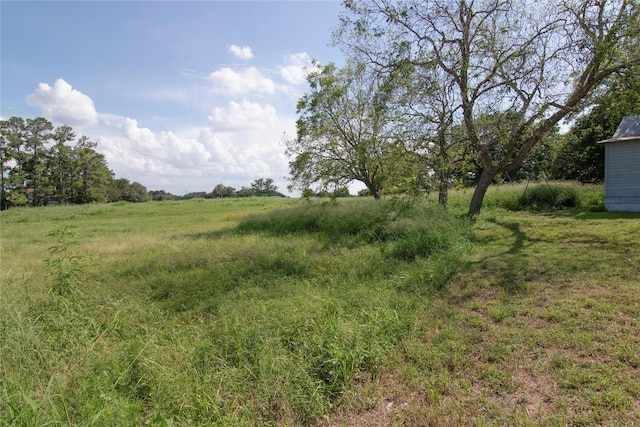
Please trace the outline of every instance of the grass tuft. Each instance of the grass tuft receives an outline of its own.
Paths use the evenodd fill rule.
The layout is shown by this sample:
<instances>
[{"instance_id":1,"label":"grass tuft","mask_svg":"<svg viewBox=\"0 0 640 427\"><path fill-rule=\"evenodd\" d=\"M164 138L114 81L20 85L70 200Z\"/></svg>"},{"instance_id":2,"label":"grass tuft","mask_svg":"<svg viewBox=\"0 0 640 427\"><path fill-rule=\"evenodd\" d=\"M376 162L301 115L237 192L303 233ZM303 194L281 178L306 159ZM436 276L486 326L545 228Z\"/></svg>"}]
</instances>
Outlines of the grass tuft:
<instances>
[{"instance_id":1,"label":"grass tuft","mask_svg":"<svg viewBox=\"0 0 640 427\"><path fill-rule=\"evenodd\" d=\"M547 212L563 210L576 210L596 212L604 211L604 193L601 186L593 186L567 182L553 182L555 183L519 184L501 186L495 191L487 195L484 206L488 208L497 207L513 211Z\"/></svg>"}]
</instances>

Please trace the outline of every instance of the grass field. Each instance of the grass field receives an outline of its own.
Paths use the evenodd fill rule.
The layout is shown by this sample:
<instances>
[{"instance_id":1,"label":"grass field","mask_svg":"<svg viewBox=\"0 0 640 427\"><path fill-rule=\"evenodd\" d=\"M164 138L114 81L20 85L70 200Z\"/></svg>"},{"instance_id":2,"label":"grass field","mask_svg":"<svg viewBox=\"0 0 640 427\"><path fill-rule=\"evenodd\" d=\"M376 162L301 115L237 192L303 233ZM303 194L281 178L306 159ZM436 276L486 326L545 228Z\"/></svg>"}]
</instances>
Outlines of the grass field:
<instances>
[{"instance_id":1,"label":"grass field","mask_svg":"<svg viewBox=\"0 0 640 427\"><path fill-rule=\"evenodd\" d=\"M450 214L430 202L414 205L401 201L339 200L337 204L275 198L230 199L18 209L2 212L0 304L0 425L32 426L41 425L326 425L640 425L640 214L608 214L597 209L600 190L578 188L582 204L566 211L512 211L503 207L525 187L499 187L490 191L484 211L473 223L461 218L471 194L452 193Z\"/></svg>"}]
</instances>

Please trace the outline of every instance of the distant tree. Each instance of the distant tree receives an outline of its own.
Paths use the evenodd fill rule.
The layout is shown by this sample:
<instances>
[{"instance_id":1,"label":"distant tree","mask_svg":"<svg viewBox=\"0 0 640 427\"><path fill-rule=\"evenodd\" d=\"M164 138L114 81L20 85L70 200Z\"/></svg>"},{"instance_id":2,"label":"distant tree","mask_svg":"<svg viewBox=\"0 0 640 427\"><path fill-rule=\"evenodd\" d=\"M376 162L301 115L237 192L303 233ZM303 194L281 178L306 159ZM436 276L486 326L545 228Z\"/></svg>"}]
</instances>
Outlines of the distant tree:
<instances>
[{"instance_id":1,"label":"distant tree","mask_svg":"<svg viewBox=\"0 0 640 427\"><path fill-rule=\"evenodd\" d=\"M265 182L264 178L260 178L255 180L250 184L251 189L253 190L255 194L258 194L264 191Z\"/></svg>"},{"instance_id":2,"label":"distant tree","mask_svg":"<svg viewBox=\"0 0 640 427\"><path fill-rule=\"evenodd\" d=\"M278 187L274 185L273 179L269 178L260 178L253 181L250 186L250 189L253 194L251 195L260 196L271 196L282 195L277 192Z\"/></svg>"},{"instance_id":3,"label":"distant tree","mask_svg":"<svg viewBox=\"0 0 640 427\"><path fill-rule=\"evenodd\" d=\"M257 195L254 189L243 186L242 185L241 189L236 192L237 197L249 197Z\"/></svg>"},{"instance_id":4,"label":"distant tree","mask_svg":"<svg viewBox=\"0 0 640 427\"><path fill-rule=\"evenodd\" d=\"M214 198L235 197L236 193L236 192L235 188L228 186L226 186L221 183L217 185L213 189L212 193L212 197Z\"/></svg>"},{"instance_id":5,"label":"distant tree","mask_svg":"<svg viewBox=\"0 0 640 427\"><path fill-rule=\"evenodd\" d=\"M54 201L81 203L115 201L132 197L131 185L127 179L113 180L113 172L108 168L104 156L96 151L97 144L84 135L72 146L76 135L70 126L65 125L55 128L47 119L40 117L25 120L19 117L13 117L8 120L0 120L0 174L1 178L0 203L3 210L12 205L42 205ZM140 189L134 186L134 192Z\"/></svg>"},{"instance_id":6,"label":"distant tree","mask_svg":"<svg viewBox=\"0 0 640 427\"><path fill-rule=\"evenodd\" d=\"M75 203L83 203L104 202L109 201L108 190L114 174L107 166L106 161L104 156L96 151L97 143L93 142L86 136L82 136L71 150L73 175L72 201Z\"/></svg>"},{"instance_id":7,"label":"distant tree","mask_svg":"<svg viewBox=\"0 0 640 427\"><path fill-rule=\"evenodd\" d=\"M122 178L118 178L111 181L107 191L108 202L115 202L123 200L126 200L126 196L128 193L130 185L131 185L128 179Z\"/></svg>"},{"instance_id":8,"label":"distant tree","mask_svg":"<svg viewBox=\"0 0 640 427\"><path fill-rule=\"evenodd\" d=\"M311 90L298 101L297 137L286 141L286 153L291 160L289 164L292 187L302 189L317 185L322 189L335 189L356 180L363 183L375 198L380 198L385 185L390 182L397 165L393 165L393 155L402 153L397 148L398 140L391 137L387 131L390 121L387 111L389 91L385 81L377 74L371 73L363 63L351 62L341 69L330 63L307 77Z\"/></svg>"},{"instance_id":9,"label":"distant tree","mask_svg":"<svg viewBox=\"0 0 640 427\"><path fill-rule=\"evenodd\" d=\"M152 201L176 200L176 196L164 190L151 190L153 191L149 191L149 195Z\"/></svg>"},{"instance_id":10,"label":"distant tree","mask_svg":"<svg viewBox=\"0 0 640 427\"><path fill-rule=\"evenodd\" d=\"M72 152L72 148L65 144L74 140L76 136L71 127L67 125L64 125L56 128L51 137L55 143L49 151L48 160L48 174L53 194L59 201L63 202L70 199L73 185L74 175Z\"/></svg>"},{"instance_id":11,"label":"distant tree","mask_svg":"<svg viewBox=\"0 0 640 427\"><path fill-rule=\"evenodd\" d=\"M263 190L267 193L272 193L277 192L278 187L274 184L274 182L272 178L265 178L264 183Z\"/></svg>"},{"instance_id":12,"label":"distant tree","mask_svg":"<svg viewBox=\"0 0 640 427\"><path fill-rule=\"evenodd\" d=\"M181 197L181 199L186 200L198 198L202 198L203 199L207 198L208 194L204 191L200 191L198 192L190 192Z\"/></svg>"},{"instance_id":13,"label":"distant tree","mask_svg":"<svg viewBox=\"0 0 640 427\"><path fill-rule=\"evenodd\" d=\"M335 198L342 197L351 197L348 186L343 186L335 189L332 194L332 197L337 197Z\"/></svg>"},{"instance_id":14,"label":"distant tree","mask_svg":"<svg viewBox=\"0 0 640 427\"><path fill-rule=\"evenodd\" d=\"M146 202L150 200L147 188L143 185L137 182L131 183L127 192L125 196L125 200L133 203Z\"/></svg>"},{"instance_id":15,"label":"distant tree","mask_svg":"<svg viewBox=\"0 0 640 427\"><path fill-rule=\"evenodd\" d=\"M25 124L23 119L18 117L13 117L8 120L4 120L0 121L0 177L1 181L0 190L0 210L6 210L11 204L11 199L19 204L27 202L21 185L22 181L19 177L20 171L18 154L23 142ZM23 200L15 200L19 197L15 188L19 188L19 194Z\"/></svg>"},{"instance_id":16,"label":"distant tree","mask_svg":"<svg viewBox=\"0 0 640 427\"><path fill-rule=\"evenodd\" d=\"M46 172L47 149L46 144L52 136L51 132L53 129L53 124L41 116L37 118L26 120L24 145L21 153L23 157L22 165L24 182L25 188L31 190L31 205L46 204L46 192L49 181Z\"/></svg>"}]
</instances>

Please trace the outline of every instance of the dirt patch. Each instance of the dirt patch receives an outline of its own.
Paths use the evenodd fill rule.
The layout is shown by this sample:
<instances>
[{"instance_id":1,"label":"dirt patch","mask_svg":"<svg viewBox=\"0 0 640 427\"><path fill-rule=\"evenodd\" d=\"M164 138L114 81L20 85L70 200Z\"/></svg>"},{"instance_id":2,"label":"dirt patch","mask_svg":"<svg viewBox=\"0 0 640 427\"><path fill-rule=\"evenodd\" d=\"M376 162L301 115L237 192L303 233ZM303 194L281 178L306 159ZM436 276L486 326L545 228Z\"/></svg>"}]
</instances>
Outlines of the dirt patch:
<instances>
[{"instance_id":1,"label":"dirt patch","mask_svg":"<svg viewBox=\"0 0 640 427\"><path fill-rule=\"evenodd\" d=\"M407 394L406 386L400 381L394 373L382 374L379 378L368 380L359 384L354 394L360 397L353 399L357 403L341 408L335 416L330 420L319 423L317 427L339 427L343 426L358 427L378 427L395 425L394 420L398 421L400 414L415 401L416 396L412 394Z\"/></svg>"},{"instance_id":2,"label":"dirt patch","mask_svg":"<svg viewBox=\"0 0 640 427\"><path fill-rule=\"evenodd\" d=\"M547 375L539 374L534 376L529 370L516 368L514 373L513 378L519 386L518 391L509 397L509 407L521 406L531 420L535 420L552 412L553 404L553 396L556 392L556 385L553 380Z\"/></svg>"}]
</instances>

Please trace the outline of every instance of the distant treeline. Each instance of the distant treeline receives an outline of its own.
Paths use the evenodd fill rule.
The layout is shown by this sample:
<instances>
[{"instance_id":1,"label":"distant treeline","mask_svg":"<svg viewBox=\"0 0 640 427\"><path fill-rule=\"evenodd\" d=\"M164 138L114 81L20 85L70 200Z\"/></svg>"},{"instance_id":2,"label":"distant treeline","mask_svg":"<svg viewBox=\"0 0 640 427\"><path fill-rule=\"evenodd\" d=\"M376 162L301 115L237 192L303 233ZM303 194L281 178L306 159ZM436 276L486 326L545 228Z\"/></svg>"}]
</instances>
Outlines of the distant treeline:
<instances>
[{"instance_id":1,"label":"distant treeline","mask_svg":"<svg viewBox=\"0 0 640 427\"><path fill-rule=\"evenodd\" d=\"M2 210L14 206L104 202L124 201L139 202L150 200L147 190L142 184L122 178L116 179L113 171L108 168L104 156L95 150L97 143L92 141L86 136L77 137L72 128L66 125L55 127L46 118L25 119L12 116L9 120L0 120L0 206Z\"/></svg>"},{"instance_id":2,"label":"distant treeline","mask_svg":"<svg viewBox=\"0 0 640 427\"><path fill-rule=\"evenodd\" d=\"M0 202L2 211L13 206L35 206L67 204L101 203L122 201L135 202L146 202L152 200L182 200L196 198L267 196L286 197L278 189L271 178L260 178L239 190L219 183L211 192L192 192L179 197L163 190L149 191L144 185L121 178L115 178L115 174L107 165L104 155L96 151L97 143L84 136L77 138L72 128L66 124L55 128L50 121L42 117L24 119L20 117L12 117L7 120L0 120Z\"/></svg>"},{"instance_id":3,"label":"distant treeline","mask_svg":"<svg viewBox=\"0 0 640 427\"><path fill-rule=\"evenodd\" d=\"M198 192L190 192L184 195L180 196L172 194L163 190L155 190L149 191L149 196L153 201L170 200L185 200L197 198L203 198L207 199L218 198L241 197L264 196L287 197L278 191L278 187L274 185L273 179L269 178L261 178L253 181L248 188L243 186L239 191L233 187L222 184L217 184L211 192L202 191Z\"/></svg>"},{"instance_id":4,"label":"distant treeline","mask_svg":"<svg viewBox=\"0 0 640 427\"><path fill-rule=\"evenodd\" d=\"M180 196L161 190L155 190L149 191L150 198L155 201L170 200L185 200L197 198L209 199L220 198L248 197L257 196L265 196L288 197L277 191L278 187L274 185L272 178L261 178L252 182L249 187L241 187L240 191L232 187L221 184L216 185L211 192L190 192L184 195ZM316 197L321 198L328 198L351 197L348 186L336 188L334 191L321 190L316 192L309 189L302 192L302 196L306 198ZM357 196L369 196L370 194L366 188L358 192Z\"/></svg>"}]
</instances>

